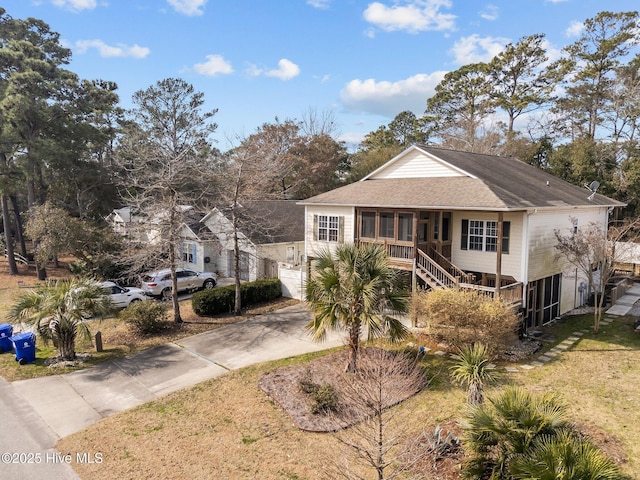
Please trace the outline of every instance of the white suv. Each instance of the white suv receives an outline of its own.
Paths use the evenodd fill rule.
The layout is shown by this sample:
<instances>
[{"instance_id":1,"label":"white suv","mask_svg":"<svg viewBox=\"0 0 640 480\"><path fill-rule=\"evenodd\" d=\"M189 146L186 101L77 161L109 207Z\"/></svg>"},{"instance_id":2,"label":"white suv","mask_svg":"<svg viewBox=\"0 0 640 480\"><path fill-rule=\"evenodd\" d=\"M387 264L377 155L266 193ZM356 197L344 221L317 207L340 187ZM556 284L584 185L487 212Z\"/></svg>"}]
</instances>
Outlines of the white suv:
<instances>
[{"instance_id":1,"label":"white suv","mask_svg":"<svg viewBox=\"0 0 640 480\"><path fill-rule=\"evenodd\" d=\"M141 289L146 295L151 296L160 297L165 300L170 300L172 295L171 272L168 268L154 272L150 272L141 276ZM217 274L210 272L203 272L199 273L195 271L183 269L176 270L178 292L214 288L217 282Z\"/></svg>"},{"instance_id":2,"label":"white suv","mask_svg":"<svg viewBox=\"0 0 640 480\"><path fill-rule=\"evenodd\" d=\"M117 308L126 308L131 304L140 301L146 300L147 298L141 289L133 287L122 287L111 281L99 282L99 285L109 298L113 306Z\"/></svg>"}]
</instances>

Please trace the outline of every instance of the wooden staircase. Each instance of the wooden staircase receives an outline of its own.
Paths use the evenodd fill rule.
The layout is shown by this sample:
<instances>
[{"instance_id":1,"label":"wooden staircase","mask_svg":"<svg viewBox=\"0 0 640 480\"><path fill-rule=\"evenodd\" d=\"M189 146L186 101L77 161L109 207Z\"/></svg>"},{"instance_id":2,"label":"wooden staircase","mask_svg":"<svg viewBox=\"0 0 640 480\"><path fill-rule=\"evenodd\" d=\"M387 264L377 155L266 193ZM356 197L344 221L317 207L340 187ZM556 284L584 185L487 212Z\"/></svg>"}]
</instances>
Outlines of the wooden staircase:
<instances>
[{"instance_id":1,"label":"wooden staircase","mask_svg":"<svg viewBox=\"0 0 640 480\"><path fill-rule=\"evenodd\" d=\"M460 286L460 284L469 284L473 283L472 276L460 269L439 253L435 249L431 249L430 254L432 255L427 255L423 250L417 249L416 274L420 278L432 288L451 288Z\"/></svg>"},{"instance_id":2,"label":"wooden staircase","mask_svg":"<svg viewBox=\"0 0 640 480\"><path fill-rule=\"evenodd\" d=\"M436 251L432 249L429 256L423 250L417 249L418 254L416 262L416 275L432 288L458 288L471 289L477 291L481 294L493 297L499 296L507 303L511 305L515 308L522 306L522 282L517 282L500 287L498 292L495 287L484 286L476 284L473 275L468 274L456 266Z\"/></svg>"}]
</instances>

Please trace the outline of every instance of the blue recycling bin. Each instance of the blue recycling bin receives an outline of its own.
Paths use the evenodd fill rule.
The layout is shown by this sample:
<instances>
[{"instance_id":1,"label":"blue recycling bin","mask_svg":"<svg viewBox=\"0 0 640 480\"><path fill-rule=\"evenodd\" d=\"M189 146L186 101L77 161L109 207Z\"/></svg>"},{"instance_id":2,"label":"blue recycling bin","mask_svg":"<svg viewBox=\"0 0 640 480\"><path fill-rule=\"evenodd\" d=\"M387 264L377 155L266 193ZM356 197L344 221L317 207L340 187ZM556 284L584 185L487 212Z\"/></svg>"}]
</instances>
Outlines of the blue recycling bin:
<instances>
[{"instance_id":1,"label":"blue recycling bin","mask_svg":"<svg viewBox=\"0 0 640 480\"><path fill-rule=\"evenodd\" d=\"M0 353L9 352L13 351L13 344L10 338L13 332L13 326L10 324L4 323L0 325Z\"/></svg>"},{"instance_id":2,"label":"blue recycling bin","mask_svg":"<svg viewBox=\"0 0 640 480\"><path fill-rule=\"evenodd\" d=\"M26 332L11 337L15 351L15 360L19 362L22 366L27 363L34 362L36 357L35 348L36 337L34 333Z\"/></svg>"}]
</instances>

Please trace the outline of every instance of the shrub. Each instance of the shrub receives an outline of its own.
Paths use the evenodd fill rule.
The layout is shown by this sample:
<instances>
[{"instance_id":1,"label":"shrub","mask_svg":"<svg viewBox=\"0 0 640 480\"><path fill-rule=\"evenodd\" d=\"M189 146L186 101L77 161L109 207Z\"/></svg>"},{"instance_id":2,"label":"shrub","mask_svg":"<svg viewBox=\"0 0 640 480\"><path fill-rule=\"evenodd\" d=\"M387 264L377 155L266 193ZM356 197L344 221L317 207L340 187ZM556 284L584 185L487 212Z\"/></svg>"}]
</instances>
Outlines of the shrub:
<instances>
[{"instance_id":1,"label":"shrub","mask_svg":"<svg viewBox=\"0 0 640 480\"><path fill-rule=\"evenodd\" d=\"M192 306L195 314L205 316L231 312L235 306L235 285L228 286L205 290L195 293L192 297ZM249 306L273 300L282 295L281 284L279 279L261 279L256 281L241 284L241 298L243 307Z\"/></svg>"},{"instance_id":2,"label":"shrub","mask_svg":"<svg viewBox=\"0 0 640 480\"><path fill-rule=\"evenodd\" d=\"M169 324L167 317L167 306L163 303L152 301L139 301L131 304L126 308L120 312L119 316L126 323L134 328L138 333L146 335L158 333L167 327Z\"/></svg>"},{"instance_id":3,"label":"shrub","mask_svg":"<svg viewBox=\"0 0 640 480\"><path fill-rule=\"evenodd\" d=\"M567 406L553 393L533 394L519 388L510 387L488 402L467 411L461 424L464 431L467 461L463 467L463 478L506 478L521 479L560 478L605 480L622 478L616 466L598 449L576 431L572 423L567 417Z\"/></svg>"},{"instance_id":4,"label":"shrub","mask_svg":"<svg viewBox=\"0 0 640 480\"><path fill-rule=\"evenodd\" d=\"M320 385L312 380L311 373L309 369L307 369L302 377L298 380L299 387L302 392L306 394L312 394L316 392L320 387Z\"/></svg>"},{"instance_id":5,"label":"shrub","mask_svg":"<svg viewBox=\"0 0 640 480\"><path fill-rule=\"evenodd\" d=\"M338 396L334 387L330 383L321 385L311 394L313 401L311 408L312 414L325 414L337 411L338 407Z\"/></svg>"},{"instance_id":6,"label":"shrub","mask_svg":"<svg viewBox=\"0 0 640 480\"><path fill-rule=\"evenodd\" d=\"M330 384L319 384L313 381L311 372L308 368L298 381L298 385L301 391L311 397L312 401L311 406L311 412L314 414L325 414L337 411L338 407L338 395L336 389Z\"/></svg>"},{"instance_id":7,"label":"shrub","mask_svg":"<svg viewBox=\"0 0 640 480\"><path fill-rule=\"evenodd\" d=\"M443 289L417 293L412 300L411 310L417 326L425 328L427 333L434 336L439 341L443 341L451 344L458 348L478 342L485 344L492 355L503 352L516 343L519 324L518 316L513 308L501 300L488 297L471 290Z\"/></svg>"},{"instance_id":8,"label":"shrub","mask_svg":"<svg viewBox=\"0 0 640 480\"><path fill-rule=\"evenodd\" d=\"M228 313L232 311L235 303L235 285L228 286L205 290L194 293L191 300L194 312L198 315L214 315L224 313Z\"/></svg>"},{"instance_id":9,"label":"shrub","mask_svg":"<svg viewBox=\"0 0 640 480\"><path fill-rule=\"evenodd\" d=\"M436 461L459 452L461 445L459 439L450 432L446 434L440 425L437 425L434 430L433 435L427 432L423 432L422 437L426 447L427 452L434 456Z\"/></svg>"}]
</instances>

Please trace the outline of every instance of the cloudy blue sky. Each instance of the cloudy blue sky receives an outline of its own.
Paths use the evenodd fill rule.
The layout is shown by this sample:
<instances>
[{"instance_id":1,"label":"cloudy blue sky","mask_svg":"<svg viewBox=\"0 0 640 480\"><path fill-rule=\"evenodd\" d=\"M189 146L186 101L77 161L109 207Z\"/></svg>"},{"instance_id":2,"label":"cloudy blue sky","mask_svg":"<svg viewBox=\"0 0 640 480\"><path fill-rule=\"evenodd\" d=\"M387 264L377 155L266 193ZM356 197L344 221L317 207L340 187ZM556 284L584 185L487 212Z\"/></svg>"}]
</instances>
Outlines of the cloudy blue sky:
<instances>
[{"instance_id":1,"label":"cloudy blue sky","mask_svg":"<svg viewBox=\"0 0 640 480\"><path fill-rule=\"evenodd\" d=\"M311 111L321 114L332 112L341 139L357 144L365 134L391 121L400 111L411 110L421 116L430 96L445 73L470 62L487 61L509 43L535 33L545 33L550 57L557 56L562 47L577 39L583 21L603 10L630 11L638 8L638 0L398 0L5 0L2 5L13 18L35 17L47 22L74 54L68 68L84 78L116 81L122 107L131 108L131 94L167 77L180 77L205 94L207 108L218 108L218 147L224 151L237 139L250 134L261 124L279 119L300 119Z\"/></svg>"}]
</instances>

